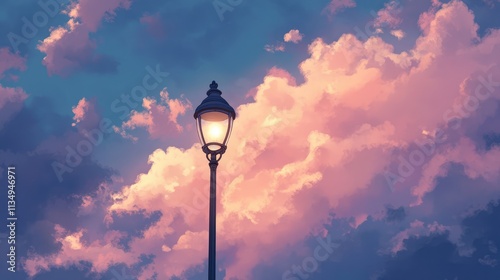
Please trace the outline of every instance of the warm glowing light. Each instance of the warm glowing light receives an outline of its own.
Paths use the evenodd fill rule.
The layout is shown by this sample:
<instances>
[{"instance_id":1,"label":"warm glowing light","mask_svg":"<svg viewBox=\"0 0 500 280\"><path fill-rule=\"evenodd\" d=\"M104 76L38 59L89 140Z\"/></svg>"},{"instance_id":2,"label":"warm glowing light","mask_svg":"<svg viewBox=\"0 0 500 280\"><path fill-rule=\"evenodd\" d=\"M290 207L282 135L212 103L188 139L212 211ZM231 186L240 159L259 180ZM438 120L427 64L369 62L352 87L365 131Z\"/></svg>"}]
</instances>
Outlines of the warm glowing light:
<instances>
[{"instance_id":1,"label":"warm glowing light","mask_svg":"<svg viewBox=\"0 0 500 280\"><path fill-rule=\"evenodd\" d=\"M218 139L222 136L223 132L223 130L220 124L212 123L214 124L210 124L209 130L210 138L217 139Z\"/></svg>"},{"instance_id":2,"label":"warm glowing light","mask_svg":"<svg viewBox=\"0 0 500 280\"><path fill-rule=\"evenodd\" d=\"M214 151L220 149L221 145L225 145L226 137L229 132L230 128L230 119L228 114L223 113L215 111L216 112L208 112L201 114L199 122L199 133L201 141L203 145L207 145L207 148Z\"/></svg>"}]
</instances>

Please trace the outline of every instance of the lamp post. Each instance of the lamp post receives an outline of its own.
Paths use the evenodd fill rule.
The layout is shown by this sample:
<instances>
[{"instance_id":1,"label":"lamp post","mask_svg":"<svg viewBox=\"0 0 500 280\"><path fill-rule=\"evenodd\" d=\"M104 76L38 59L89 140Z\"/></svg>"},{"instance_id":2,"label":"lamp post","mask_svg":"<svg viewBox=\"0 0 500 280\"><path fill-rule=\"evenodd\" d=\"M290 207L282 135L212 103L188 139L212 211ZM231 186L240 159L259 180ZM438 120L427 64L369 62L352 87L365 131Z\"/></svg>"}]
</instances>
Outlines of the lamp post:
<instances>
[{"instance_id":1,"label":"lamp post","mask_svg":"<svg viewBox=\"0 0 500 280\"><path fill-rule=\"evenodd\" d=\"M202 149L205 154L209 162L210 172L210 192L209 215L209 242L208 265L208 280L216 280L216 183L216 171L219 161L226 150L228 141L236 115L234 110L221 95L222 93L218 88L218 84L214 81L210 84L210 88L207 92L207 96L195 110L194 117L196 120L198 135L202 144Z\"/></svg>"}]
</instances>

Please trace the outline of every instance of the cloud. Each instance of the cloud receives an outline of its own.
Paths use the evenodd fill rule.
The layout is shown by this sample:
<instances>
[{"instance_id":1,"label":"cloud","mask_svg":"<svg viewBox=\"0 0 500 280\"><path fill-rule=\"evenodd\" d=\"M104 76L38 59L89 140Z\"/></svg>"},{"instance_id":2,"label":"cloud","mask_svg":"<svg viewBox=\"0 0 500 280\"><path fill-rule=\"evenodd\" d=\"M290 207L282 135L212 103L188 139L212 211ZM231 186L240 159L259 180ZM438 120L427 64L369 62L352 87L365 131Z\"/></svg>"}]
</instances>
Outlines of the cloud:
<instances>
[{"instance_id":1,"label":"cloud","mask_svg":"<svg viewBox=\"0 0 500 280\"><path fill-rule=\"evenodd\" d=\"M403 39L405 36L405 35L404 31L400 30L392 30L390 33L399 40Z\"/></svg>"},{"instance_id":2,"label":"cloud","mask_svg":"<svg viewBox=\"0 0 500 280\"><path fill-rule=\"evenodd\" d=\"M398 252L395 256L388 259L383 273L379 275L380 279L430 279L434 278L443 279L494 279L500 273L500 268L497 264L499 258L497 248L500 243L498 236L498 224L493 221L499 217L500 209L497 200L487 206L484 210L478 211L462 220L461 225L463 232L462 237L467 240L474 240L473 250L470 255L460 255L460 246L449 241L449 231L435 229L433 233L425 234L418 236L413 236L404 241L405 250Z\"/></svg>"},{"instance_id":3,"label":"cloud","mask_svg":"<svg viewBox=\"0 0 500 280\"><path fill-rule=\"evenodd\" d=\"M464 166L464 176L472 180L482 180L481 185L498 191L498 148L494 147L488 151L476 151L468 136L476 130L478 124L493 116L500 98L500 90L492 91L488 102L478 103L478 109L458 115L463 124L454 131L444 115L457 104L462 104L474 94L478 73L497 81L500 76L490 69L499 62L500 31L494 30L479 41L473 14L462 1L451 1L430 14L429 23L413 48L407 52L395 53L393 46L376 37L360 42L353 34L345 34L331 44L318 37L309 46L309 57L298 65L305 82L298 84L286 70L273 68L254 90L253 101L237 106L237 116L228 149L219 165L218 176L218 250L228 279L255 279L253 273L258 264L278 262L273 256L279 255L289 247L322 230L331 219L331 212L338 219L352 219L356 221L343 232L362 227L385 209L385 205L397 203L409 211L406 220L415 222L397 232L387 241L395 252L400 252L413 237L440 234L454 226L442 223L438 215L430 218L425 210L433 184L450 167L445 163L456 162ZM39 271L72 264L80 258L95 265L98 271L106 270L106 264L122 261L128 265L143 254L155 256L154 260L145 266L139 279L147 279L157 272L161 278L186 277L186 272L205 264L209 173L206 160L198 143L184 149L173 147L155 150L148 158L149 170L138 175L136 181L123 187L107 210L107 221L113 225L115 215L140 211L162 214L158 221L145 229L142 236L131 238L128 251L118 255L115 247L92 240L77 250L93 254L74 253L66 259L69 249L44 259L30 257L31 276ZM391 190L382 178L386 168L398 164L398 154L414 151L415 141L424 139L423 131L434 131L442 129L449 133L448 142L442 143L399 188ZM172 106L167 107L149 99L144 99L145 112L133 114L123 127L145 126L151 135L159 135L160 129L170 131L177 129ZM464 212L470 205L464 202L457 206ZM479 193L485 199L491 199L491 193ZM453 194L467 198L467 191ZM67 232L62 238L76 234ZM421 198L424 204L415 204Z\"/></svg>"},{"instance_id":4,"label":"cloud","mask_svg":"<svg viewBox=\"0 0 500 280\"><path fill-rule=\"evenodd\" d=\"M411 223L409 228L397 234L391 241L394 243L392 249L391 247L391 252L394 254L406 249L403 243L410 238L414 237L427 236L434 234L442 234L448 231L448 228L442 225L435 223L426 226L422 221L416 220Z\"/></svg>"},{"instance_id":5,"label":"cloud","mask_svg":"<svg viewBox=\"0 0 500 280\"><path fill-rule=\"evenodd\" d=\"M65 26L60 26L52 29L49 36L40 42L38 49L45 54L42 62L46 67L49 75L54 75L67 76L77 71L84 71L102 73L112 72L116 71L117 62L109 56L96 53L97 46L95 41L90 38L90 33L95 33L103 20L111 21L115 15L115 9L122 8L128 9L131 4L131 0L113 0L104 2L95 0L80 0L73 3L66 12L70 18Z\"/></svg>"},{"instance_id":6,"label":"cloud","mask_svg":"<svg viewBox=\"0 0 500 280\"><path fill-rule=\"evenodd\" d=\"M177 121L178 117L185 114L188 109L192 108L191 104L188 100L174 99L170 98L165 87L160 93L160 102L158 102L152 98L148 97L144 98L142 106L146 110L141 112L136 111L132 111L128 120L124 122L120 128L116 128L114 129L126 138L137 139L127 134L126 131L133 130L140 127L146 128L151 138L155 139L162 138L168 138L178 133L183 131L183 127Z\"/></svg>"},{"instance_id":7,"label":"cloud","mask_svg":"<svg viewBox=\"0 0 500 280\"><path fill-rule=\"evenodd\" d=\"M284 41L286 42L290 42L297 43L301 41L303 37L303 34L300 33L299 30L293 29L284 35Z\"/></svg>"},{"instance_id":8,"label":"cloud","mask_svg":"<svg viewBox=\"0 0 500 280\"><path fill-rule=\"evenodd\" d=\"M413 193L417 198L416 204L422 203L424 195L433 190L436 184L434 178L445 175L448 170L446 165L450 163L458 163L464 165L465 171L469 178L476 178L481 177L491 182L495 182L500 179L498 175L500 171L500 149L496 148L483 153L477 151L474 143L467 139L462 139L455 147L449 150L444 154L438 154L432 158L428 164L423 168L422 175L417 185L413 188Z\"/></svg>"},{"instance_id":9,"label":"cloud","mask_svg":"<svg viewBox=\"0 0 500 280\"><path fill-rule=\"evenodd\" d=\"M264 46L264 49L268 52L272 53L277 52L283 52L285 51L285 47L284 44L280 43L279 43L275 45L268 44Z\"/></svg>"},{"instance_id":10,"label":"cloud","mask_svg":"<svg viewBox=\"0 0 500 280\"><path fill-rule=\"evenodd\" d=\"M431 6L428 11L427 11L423 13L419 16L418 23L420 27L424 32L428 32L431 23L434 19L436 13L443 4L438 0L433 0Z\"/></svg>"},{"instance_id":11,"label":"cloud","mask_svg":"<svg viewBox=\"0 0 500 280\"><path fill-rule=\"evenodd\" d=\"M79 220L77 216L78 197L91 194L97 189L102 182L107 182L112 172L93 161L88 157L84 157L78 167L65 174L63 183L59 181L52 167L53 162L65 163L67 151L65 149L70 146L75 147L78 142L85 138L71 128L72 117L58 115L55 111L53 105L47 97L30 96L30 102L22 102L26 96L22 88L7 89L7 93L2 87L0 91L0 98L4 106L0 108L1 115L15 107L17 111L3 125L0 134L0 172L6 172L7 166L16 166L16 171L25 170L31 170L29 174L16 189L16 202L27 207L16 208L16 215L26 218L17 220L15 225L25 230L17 232L17 238L23 242L16 242L16 255L20 262L34 251L40 256L49 256L58 253L61 248L60 243L54 239L54 225L58 224L74 232L78 226ZM27 275L23 269L19 268L14 279L26 279ZM3 195L0 200L6 204L8 197ZM6 272L0 272L1 278L8 278ZM11 99L4 103L6 97ZM62 277L67 280L72 277Z\"/></svg>"},{"instance_id":12,"label":"cloud","mask_svg":"<svg viewBox=\"0 0 500 280\"><path fill-rule=\"evenodd\" d=\"M23 71L26 70L26 58L21 57L17 54L10 52L9 48L4 47L6 48L0 48L0 79L4 78L5 72L11 69L15 69Z\"/></svg>"},{"instance_id":13,"label":"cloud","mask_svg":"<svg viewBox=\"0 0 500 280\"><path fill-rule=\"evenodd\" d=\"M3 128L4 124L10 120L16 113L20 111L23 106L23 102L28 96L23 89L18 87L16 88L3 87L0 83L0 130Z\"/></svg>"},{"instance_id":14,"label":"cloud","mask_svg":"<svg viewBox=\"0 0 500 280\"><path fill-rule=\"evenodd\" d=\"M95 128L98 124L100 120L100 116L97 111L96 107L96 103L95 99L89 100L85 98L82 98L77 105L72 108L72 111L74 115L73 120L72 126L78 126L79 129L87 129Z\"/></svg>"},{"instance_id":15,"label":"cloud","mask_svg":"<svg viewBox=\"0 0 500 280\"><path fill-rule=\"evenodd\" d=\"M92 266L92 272L101 272L107 269L110 264L106 259L114 259L126 264L132 264L135 260L131 255L123 254L122 250L116 247L121 234L115 231L108 231L102 239L91 244L83 244L82 236L85 232L81 231L70 233L59 225L55 225L55 240L62 245L58 257L54 256L36 257L25 262L25 269L28 274L33 274L39 271L45 270L53 263L61 263L62 259L66 268L70 266L81 266L80 262L83 260L100 263ZM104 258L98 256L106 256Z\"/></svg>"},{"instance_id":16,"label":"cloud","mask_svg":"<svg viewBox=\"0 0 500 280\"><path fill-rule=\"evenodd\" d=\"M401 4L397 1L391 1L387 3L386 3L384 8L382 9L377 12L377 17L374 22L374 26L377 27L381 27L385 25L386 25L393 28L398 26L402 22L402 18L400 17L401 9L399 6Z\"/></svg>"},{"instance_id":17,"label":"cloud","mask_svg":"<svg viewBox=\"0 0 500 280\"><path fill-rule=\"evenodd\" d=\"M352 0L331 0L331 1L327 7L328 8L326 8L331 15L335 14L341 11L346 8L351 8L356 7L356 3Z\"/></svg>"}]
</instances>

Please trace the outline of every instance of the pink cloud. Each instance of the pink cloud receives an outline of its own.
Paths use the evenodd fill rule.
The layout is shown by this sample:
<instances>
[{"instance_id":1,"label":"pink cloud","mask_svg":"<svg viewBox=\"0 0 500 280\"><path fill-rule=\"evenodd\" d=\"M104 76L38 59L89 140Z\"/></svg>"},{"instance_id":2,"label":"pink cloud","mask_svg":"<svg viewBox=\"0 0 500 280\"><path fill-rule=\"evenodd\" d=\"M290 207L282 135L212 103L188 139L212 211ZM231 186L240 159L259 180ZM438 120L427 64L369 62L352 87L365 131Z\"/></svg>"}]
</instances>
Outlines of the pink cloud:
<instances>
[{"instance_id":1,"label":"pink cloud","mask_svg":"<svg viewBox=\"0 0 500 280\"><path fill-rule=\"evenodd\" d=\"M98 72L106 72L113 71L117 64L109 57L95 53L96 43L88 37L92 33L96 32L103 19L110 22L115 15L115 10L119 8L129 9L131 2L130 0L113 0L109 1L89 0L80 0L71 5L67 13L70 18L65 26L61 26L51 29L50 35L46 38L38 45L38 49L46 55L42 62L47 68L49 75L54 75L67 76L75 71L84 70Z\"/></svg>"},{"instance_id":2,"label":"pink cloud","mask_svg":"<svg viewBox=\"0 0 500 280\"><path fill-rule=\"evenodd\" d=\"M72 111L74 114L72 126L78 126L79 128L88 129L95 128L98 124L100 120L100 117L96 109L96 103L95 99L89 100L85 98L82 98L77 105L72 108Z\"/></svg>"},{"instance_id":3,"label":"pink cloud","mask_svg":"<svg viewBox=\"0 0 500 280\"><path fill-rule=\"evenodd\" d=\"M185 114L187 109L192 107L189 101L183 101L179 99L171 99L165 87L160 94L160 102L148 97L143 99L143 108L146 110L141 112L135 111L132 112L129 119L122 124L121 128L116 128L114 129L126 138L137 139L125 133L128 130L133 130L140 127L146 128L151 138L155 139L160 138L168 138L183 130L183 128L177 121L178 117Z\"/></svg>"},{"instance_id":4,"label":"pink cloud","mask_svg":"<svg viewBox=\"0 0 500 280\"><path fill-rule=\"evenodd\" d=\"M429 31L431 22L435 19L435 15L438 10L442 5L442 3L438 0L433 0L430 9L426 12L422 13L419 17L419 21L418 22L420 27L424 32L425 33Z\"/></svg>"},{"instance_id":5,"label":"pink cloud","mask_svg":"<svg viewBox=\"0 0 500 280\"><path fill-rule=\"evenodd\" d=\"M54 265L59 265L68 268L71 266L81 267L81 261L84 260L93 263L92 272L104 272L112 263L108 261L111 259L130 265L138 260L129 254L124 254L122 250L117 248L119 239L123 235L116 231L108 231L102 239L85 245L82 239L85 232L82 230L73 233L69 232L57 224L55 228L56 232L55 241L62 245L59 255L46 257L35 256L26 260L24 267L27 273L32 275L47 269Z\"/></svg>"},{"instance_id":6,"label":"pink cloud","mask_svg":"<svg viewBox=\"0 0 500 280\"><path fill-rule=\"evenodd\" d=\"M399 40L403 39L405 36L405 35L404 31L400 30L392 30L390 33Z\"/></svg>"},{"instance_id":7,"label":"pink cloud","mask_svg":"<svg viewBox=\"0 0 500 280\"><path fill-rule=\"evenodd\" d=\"M403 243L408 239L412 237L428 236L434 234L442 234L450 230L450 228L446 226L438 224L436 221L426 226L424 222L416 220L411 223L409 228L402 231L395 236L391 239L392 244L391 253L394 254L406 249Z\"/></svg>"},{"instance_id":8,"label":"pink cloud","mask_svg":"<svg viewBox=\"0 0 500 280\"><path fill-rule=\"evenodd\" d=\"M297 43L301 41L303 37L303 34L300 33L299 30L293 29L284 35L284 41L286 42L290 42Z\"/></svg>"},{"instance_id":9,"label":"pink cloud","mask_svg":"<svg viewBox=\"0 0 500 280\"><path fill-rule=\"evenodd\" d=\"M399 2L395 1L392 1L385 4L385 7L377 12L377 17L374 22L374 26L377 27L381 27L385 25L387 25L392 28L397 27L402 21L402 17L401 19L400 14L401 10L399 6Z\"/></svg>"},{"instance_id":10,"label":"pink cloud","mask_svg":"<svg viewBox=\"0 0 500 280\"><path fill-rule=\"evenodd\" d=\"M434 179L439 176L445 176L448 170L446 165L450 163L458 163L463 165L466 173L471 178L482 178L493 183L500 178L500 149L496 148L484 153L478 152L474 144L468 139L462 139L456 146L442 153L436 154L425 167L418 183L413 189L413 194L417 197L415 205L421 204L426 194L432 191L435 187L436 183Z\"/></svg>"},{"instance_id":11,"label":"pink cloud","mask_svg":"<svg viewBox=\"0 0 500 280\"><path fill-rule=\"evenodd\" d=\"M345 34L330 44L319 38L309 44L309 57L298 65L305 82L299 85L285 69L272 68L255 89L252 102L240 105L228 149L218 168L218 255L232 260L224 264L227 279L252 279L252 270L262 263L273 264L275 255L314 233L321 232L332 210L338 218L354 219L353 227L358 226L368 216L375 215L388 203L395 202L411 209L417 199L426 199L425 193L432 191L434 179L447 170L446 162L461 162L468 178L482 178L487 187L497 189L499 148L477 152L464 132L460 134L458 141L442 143L404 186L392 192L378 183L388 166L395 162L392 151L410 150L415 141L433 135L432 131L448 126L444 113L475 93L469 81L479 72L485 72L500 61L500 31L494 30L479 41L473 14L462 1L453 1L432 12L427 31L416 40L414 49L396 54L393 46L376 37L360 42L353 34ZM113 214L128 213L143 209L148 213L159 211L163 214L157 222L144 231L144 236L132 238L129 251L118 256L113 245L91 241L77 250L94 254L76 255L66 260L68 249L43 259L34 256L30 258L30 275L54 267L66 266L78 259L86 260L103 270L106 264L122 261L128 265L143 254L154 254L155 258L138 279L147 279L156 272L164 279L174 276L183 277L187 271L205 263L207 250L207 188L209 181L207 162L198 143L184 149L173 147L155 150L147 159L151 169L139 175L134 183L124 186L108 209L107 221L112 222ZM128 120L129 124L150 128L161 123L171 131L176 129L171 112L157 102L144 100L145 111ZM402 250L403 241L410 236L442 232L450 227L438 220L429 225L418 220L393 238L392 249ZM491 100L482 104L487 110L477 109L462 117L472 124L464 123L460 131L477 128L477 122L492 116L500 95L498 90L491 93ZM103 248L102 252L94 250L95 246ZM164 122L156 122L155 114ZM62 238L75 235L67 232Z\"/></svg>"},{"instance_id":12,"label":"pink cloud","mask_svg":"<svg viewBox=\"0 0 500 280\"><path fill-rule=\"evenodd\" d=\"M352 0L331 0L330 4L326 8L331 15L335 14L346 8L351 8L356 7L356 3Z\"/></svg>"},{"instance_id":13,"label":"pink cloud","mask_svg":"<svg viewBox=\"0 0 500 280\"><path fill-rule=\"evenodd\" d=\"M4 73L9 70L12 69L17 69L22 71L26 70L26 59L22 57L17 54L12 53L8 48L0 48L0 79L4 77Z\"/></svg>"}]
</instances>

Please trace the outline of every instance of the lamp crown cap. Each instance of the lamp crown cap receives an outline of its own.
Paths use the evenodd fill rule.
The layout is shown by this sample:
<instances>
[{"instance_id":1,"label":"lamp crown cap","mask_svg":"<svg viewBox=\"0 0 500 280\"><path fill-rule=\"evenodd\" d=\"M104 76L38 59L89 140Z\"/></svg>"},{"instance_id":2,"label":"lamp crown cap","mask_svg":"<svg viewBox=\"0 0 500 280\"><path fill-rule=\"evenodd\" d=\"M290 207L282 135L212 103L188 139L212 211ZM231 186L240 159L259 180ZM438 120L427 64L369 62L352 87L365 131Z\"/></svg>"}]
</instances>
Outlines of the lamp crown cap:
<instances>
[{"instance_id":1,"label":"lamp crown cap","mask_svg":"<svg viewBox=\"0 0 500 280\"><path fill-rule=\"evenodd\" d=\"M229 105L225 99L221 96L222 92L218 89L218 85L215 81L211 81L210 88L207 92L207 96L196 109L193 116L196 119L203 113L211 111L216 111L225 113L230 115L234 120L236 116L234 108Z\"/></svg>"},{"instance_id":2,"label":"lamp crown cap","mask_svg":"<svg viewBox=\"0 0 500 280\"><path fill-rule=\"evenodd\" d=\"M210 89L207 91L207 95L210 96L210 95L215 93L216 94L220 95L223 93L218 89L218 85L215 81L211 81L213 82L209 85Z\"/></svg>"}]
</instances>

